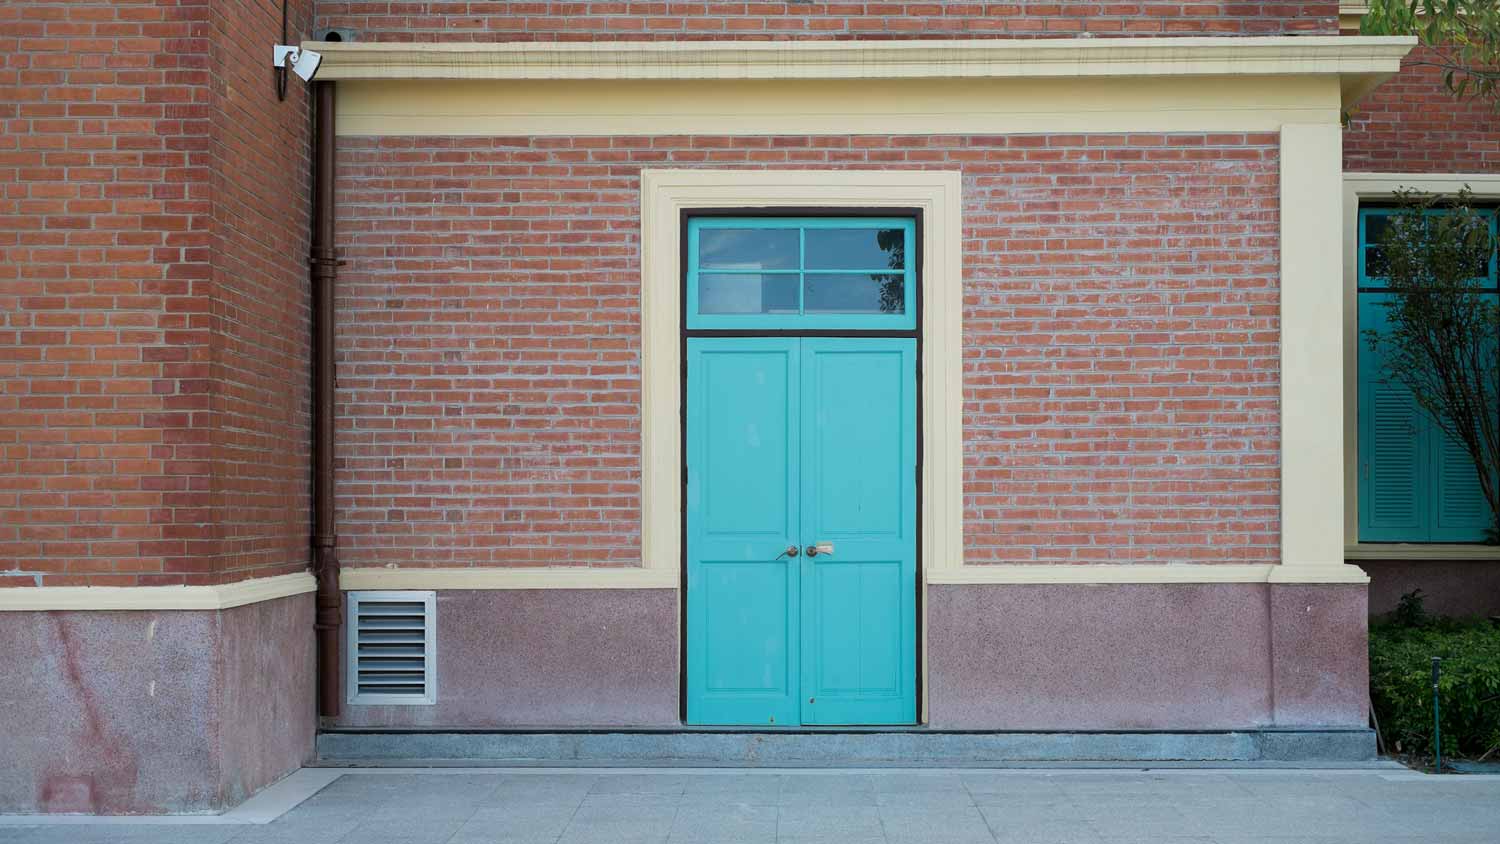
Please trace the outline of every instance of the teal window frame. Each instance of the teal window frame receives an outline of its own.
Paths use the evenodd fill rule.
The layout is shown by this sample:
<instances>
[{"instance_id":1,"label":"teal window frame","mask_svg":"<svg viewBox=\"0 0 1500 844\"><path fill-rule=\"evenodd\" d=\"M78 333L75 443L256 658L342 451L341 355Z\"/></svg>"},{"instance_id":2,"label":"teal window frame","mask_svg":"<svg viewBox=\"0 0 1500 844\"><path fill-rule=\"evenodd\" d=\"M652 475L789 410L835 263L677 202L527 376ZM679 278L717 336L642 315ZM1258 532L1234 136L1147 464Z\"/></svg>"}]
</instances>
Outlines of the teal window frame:
<instances>
[{"instance_id":1,"label":"teal window frame","mask_svg":"<svg viewBox=\"0 0 1500 844\"><path fill-rule=\"evenodd\" d=\"M685 306L686 328L691 329L820 330L893 330L914 331L917 326L918 265L920 248L916 218L905 216L696 216L688 218L686 231ZM798 265L795 269L741 271L748 274L799 276L797 312L768 314L699 314L700 274L735 273L731 270L701 269L699 248L702 231L727 228L776 229L799 229ZM815 229L900 229L904 231L906 250L904 266L900 271L887 267L807 268L805 231ZM903 310L899 313L868 314L806 313L806 278L810 275L865 274L892 274L903 273Z\"/></svg>"},{"instance_id":2,"label":"teal window frame","mask_svg":"<svg viewBox=\"0 0 1500 844\"><path fill-rule=\"evenodd\" d=\"M1450 501L1447 495L1468 499L1466 492L1453 492L1474 470L1466 455L1456 459L1453 444L1407 393L1404 398L1410 407L1400 407L1403 389L1386 381L1375 352L1370 348L1363 332L1384 322L1385 303L1389 298L1387 278L1370 274L1370 219L1396 214L1397 208L1375 206L1361 208L1358 217L1357 280L1357 376L1358 542L1451 543L1483 542L1488 509L1474 479L1474 489L1486 518L1476 521L1452 515L1449 509L1460 512L1475 502L1467 500ZM1409 482L1411 508L1378 508L1375 485L1383 467L1394 475L1393 482ZM1405 440L1389 426L1382 437L1376 426L1377 403L1394 412L1409 414ZM1500 261L1492 254L1487 270L1488 292L1500 297ZM1497 208L1483 209L1492 236L1497 234ZM1404 459L1412 461L1409 468L1398 465ZM1430 214L1447 213L1436 208Z\"/></svg>"}]
</instances>

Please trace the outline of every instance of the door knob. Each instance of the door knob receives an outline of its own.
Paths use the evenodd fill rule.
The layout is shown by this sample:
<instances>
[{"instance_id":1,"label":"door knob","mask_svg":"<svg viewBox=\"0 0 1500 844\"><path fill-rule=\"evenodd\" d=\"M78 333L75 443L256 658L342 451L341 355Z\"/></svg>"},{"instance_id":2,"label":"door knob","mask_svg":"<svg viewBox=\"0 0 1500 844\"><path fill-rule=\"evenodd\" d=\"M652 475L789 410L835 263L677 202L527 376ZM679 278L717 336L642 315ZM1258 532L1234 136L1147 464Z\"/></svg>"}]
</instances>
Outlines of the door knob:
<instances>
[{"instance_id":1,"label":"door knob","mask_svg":"<svg viewBox=\"0 0 1500 844\"><path fill-rule=\"evenodd\" d=\"M794 558L798 556L799 550L796 545L789 545L783 553L790 558Z\"/></svg>"},{"instance_id":2,"label":"door knob","mask_svg":"<svg viewBox=\"0 0 1500 844\"><path fill-rule=\"evenodd\" d=\"M833 543L823 542L807 546L806 553L808 557L815 557L821 554L828 555L832 555L834 551Z\"/></svg>"}]
</instances>

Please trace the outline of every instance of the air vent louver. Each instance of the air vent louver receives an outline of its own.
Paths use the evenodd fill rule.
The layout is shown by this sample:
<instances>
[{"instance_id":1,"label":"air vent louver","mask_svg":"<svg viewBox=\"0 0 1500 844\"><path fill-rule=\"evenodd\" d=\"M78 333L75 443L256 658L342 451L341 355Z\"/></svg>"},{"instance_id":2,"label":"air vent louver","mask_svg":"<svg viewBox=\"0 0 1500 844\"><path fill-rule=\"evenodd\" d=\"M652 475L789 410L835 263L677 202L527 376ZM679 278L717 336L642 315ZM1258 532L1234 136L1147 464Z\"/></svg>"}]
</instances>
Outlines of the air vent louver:
<instances>
[{"instance_id":1,"label":"air vent louver","mask_svg":"<svg viewBox=\"0 0 1500 844\"><path fill-rule=\"evenodd\" d=\"M348 649L346 681L351 704L431 704L435 702L435 592L350 592L348 596Z\"/></svg>"}]
</instances>

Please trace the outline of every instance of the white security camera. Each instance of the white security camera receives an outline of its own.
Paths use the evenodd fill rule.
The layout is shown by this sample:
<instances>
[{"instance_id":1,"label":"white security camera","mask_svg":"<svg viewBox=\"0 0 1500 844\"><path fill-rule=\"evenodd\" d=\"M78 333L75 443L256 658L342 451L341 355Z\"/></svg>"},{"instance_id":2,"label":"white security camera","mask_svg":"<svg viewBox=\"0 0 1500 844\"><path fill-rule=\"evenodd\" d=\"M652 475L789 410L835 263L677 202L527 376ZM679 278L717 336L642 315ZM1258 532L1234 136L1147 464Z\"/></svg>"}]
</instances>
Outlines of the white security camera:
<instances>
[{"instance_id":1,"label":"white security camera","mask_svg":"<svg viewBox=\"0 0 1500 844\"><path fill-rule=\"evenodd\" d=\"M281 45L274 45L273 50L273 66L280 68L289 68L305 82L311 82L316 73L321 61L321 54L310 50L305 50L295 46Z\"/></svg>"}]
</instances>

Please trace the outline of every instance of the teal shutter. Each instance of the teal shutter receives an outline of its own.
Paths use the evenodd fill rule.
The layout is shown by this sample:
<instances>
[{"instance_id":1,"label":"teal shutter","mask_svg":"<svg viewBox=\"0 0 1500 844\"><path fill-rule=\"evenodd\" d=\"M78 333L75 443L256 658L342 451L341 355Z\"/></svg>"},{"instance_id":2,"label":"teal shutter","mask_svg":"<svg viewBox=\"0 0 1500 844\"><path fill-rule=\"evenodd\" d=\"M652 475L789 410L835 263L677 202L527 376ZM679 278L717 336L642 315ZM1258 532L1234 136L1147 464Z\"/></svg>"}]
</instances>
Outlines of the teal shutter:
<instances>
[{"instance_id":1,"label":"teal shutter","mask_svg":"<svg viewBox=\"0 0 1500 844\"><path fill-rule=\"evenodd\" d=\"M1474 462L1462 444L1442 431L1431 420L1427 420L1436 452L1432 461L1436 472L1435 492L1432 503L1435 512L1430 540L1440 542L1475 542L1484 540L1486 528L1490 521L1490 509L1482 490Z\"/></svg>"},{"instance_id":2,"label":"teal shutter","mask_svg":"<svg viewBox=\"0 0 1500 844\"><path fill-rule=\"evenodd\" d=\"M1448 435L1429 419L1434 452L1432 458L1435 474L1431 542L1483 542L1487 529L1493 524L1493 516L1481 485L1474 461L1460 441ZM1492 408L1489 412L1500 413L1500 408Z\"/></svg>"},{"instance_id":3,"label":"teal shutter","mask_svg":"<svg viewBox=\"0 0 1500 844\"><path fill-rule=\"evenodd\" d=\"M1399 542L1426 541L1430 523L1429 470L1428 422L1405 387L1385 381L1378 352L1371 349L1362 331L1386 324L1385 294L1363 293L1359 295L1358 397L1360 542Z\"/></svg>"},{"instance_id":4,"label":"teal shutter","mask_svg":"<svg viewBox=\"0 0 1500 844\"><path fill-rule=\"evenodd\" d=\"M1446 435L1402 386L1384 382L1379 353L1371 350L1363 331L1386 325L1384 263L1376 245L1392 210L1361 209L1360 227L1358 315L1358 378L1359 540L1366 542L1483 542L1492 516L1471 457L1459 443ZM1497 259L1492 257L1487 270L1490 287L1497 290ZM1492 235L1496 233L1497 219L1491 210L1489 220Z\"/></svg>"}]
</instances>

